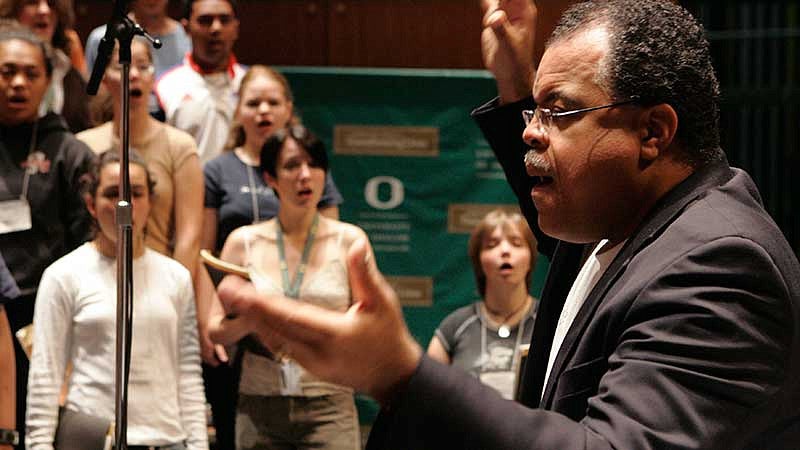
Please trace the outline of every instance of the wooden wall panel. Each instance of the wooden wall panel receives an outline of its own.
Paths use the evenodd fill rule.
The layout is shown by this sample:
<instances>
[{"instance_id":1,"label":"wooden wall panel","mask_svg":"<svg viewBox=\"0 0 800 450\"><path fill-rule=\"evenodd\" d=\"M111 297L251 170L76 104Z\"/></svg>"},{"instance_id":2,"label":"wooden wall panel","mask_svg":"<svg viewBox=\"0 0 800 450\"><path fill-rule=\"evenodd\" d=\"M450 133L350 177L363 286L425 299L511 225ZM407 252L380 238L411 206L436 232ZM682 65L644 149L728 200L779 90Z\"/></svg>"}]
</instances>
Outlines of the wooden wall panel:
<instances>
[{"instance_id":1,"label":"wooden wall panel","mask_svg":"<svg viewBox=\"0 0 800 450\"><path fill-rule=\"evenodd\" d=\"M249 64L337 66L436 68L481 68L480 39L482 14L479 0L239 0L241 32L235 51L241 61ZM77 29L83 40L94 27L107 21L113 4L112 0L75 0ZM538 0L539 21L536 51L537 59L541 54L546 37L552 30L558 17L573 0ZM182 1L170 0L169 11L173 17L179 18L182 12Z\"/></svg>"},{"instance_id":2,"label":"wooden wall panel","mask_svg":"<svg viewBox=\"0 0 800 450\"><path fill-rule=\"evenodd\" d=\"M79 35L84 46L89 34L93 29L100 25L106 24L110 17L115 0L73 0L75 15L75 28ZM168 5L168 12L170 16L179 19L183 12L183 2L179 0L169 0Z\"/></svg>"},{"instance_id":3,"label":"wooden wall panel","mask_svg":"<svg viewBox=\"0 0 800 450\"><path fill-rule=\"evenodd\" d=\"M75 18L75 27L84 45L89 33L96 27L107 22L111 14L113 3L112 1L89 0L74 0Z\"/></svg>"},{"instance_id":4,"label":"wooden wall panel","mask_svg":"<svg viewBox=\"0 0 800 450\"><path fill-rule=\"evenodd\" d=\"M246 64L258 63L272 65L308 65L321 66L328 65L328 49L327 0L307 0L303 1L291 0L250 0L239 2L240 20L240 36L236 46L236 52L239 59Z\"/></svg>"},{"instance_id":5,"label":"wooden wall panel","mask_svg":"<svg viewBox=\"0 0 800 450\"><path fill-rule=\"evenodd\" d=\"M479 41L481 14L479 1L449 0L331 0L330 5L330 65L350 66L458 68L478 68L481 64Z\"/></svg>"}]
</instances>

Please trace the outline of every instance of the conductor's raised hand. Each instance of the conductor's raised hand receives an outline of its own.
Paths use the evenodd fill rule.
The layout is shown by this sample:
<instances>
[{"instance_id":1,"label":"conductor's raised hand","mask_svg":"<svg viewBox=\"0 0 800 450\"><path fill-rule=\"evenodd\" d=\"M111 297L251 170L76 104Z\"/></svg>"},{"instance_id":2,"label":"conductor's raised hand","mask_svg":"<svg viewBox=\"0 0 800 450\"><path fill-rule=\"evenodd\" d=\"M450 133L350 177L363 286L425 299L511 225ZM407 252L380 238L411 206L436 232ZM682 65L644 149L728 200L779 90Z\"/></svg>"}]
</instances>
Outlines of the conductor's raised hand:
<instances>
[{"instance_id":1,"label":"conductor's raised hand","mask_svg":"<svg viewBox=\"0 0 800 450\"><path fill-rule=\"evenodd\" d=\"M231 319L238 329L253 332L273 353L289 357L320 378L339 384L350 386L384 403L409 379L416 369L422 354L422 349L407 330L396 295L378 270L366 237L355 240L348 253L347 259L351 288L354 302L346 312L333 311L283 297L268 297L257 294L250 283L238 277L228 277L219 285L218 294L226 313L236 315Z\"/></svg>"},{"instance_id":2,"label":"conductor's raised hand","mask_svg":"<svg viewBox=\"0 0 800 450\"><path fill-rule=\"evenodd\" d=\"M484 14L481 41L484 64L496 79L501 103L508 103L530 96L534 72L533 54L537 15L537 10L533 0L482 0Z\"/></svg>"}]
</instances>

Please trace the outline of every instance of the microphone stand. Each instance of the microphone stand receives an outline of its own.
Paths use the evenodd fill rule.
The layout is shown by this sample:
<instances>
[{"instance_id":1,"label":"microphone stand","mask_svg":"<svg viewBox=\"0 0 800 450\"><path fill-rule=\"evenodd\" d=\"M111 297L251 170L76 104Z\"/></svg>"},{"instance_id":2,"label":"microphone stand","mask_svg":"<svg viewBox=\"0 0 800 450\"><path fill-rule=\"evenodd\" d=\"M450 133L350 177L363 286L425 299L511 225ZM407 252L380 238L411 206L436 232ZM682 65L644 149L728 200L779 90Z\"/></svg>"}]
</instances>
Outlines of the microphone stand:
<instances>
[{"instance_id":1,"label":"microphone stand","mask_svg":"<svg viewBox=\"0 0 800 450\"><path fill-rule=\"evenodd\" d=\"M87 86L87 93L95 96L115 46L115 40L119 42L119 61L122 67L121 74L122 85L121 112L121 159L119 189L121 196L116 208L117 234L117 304L116 329L115 414L114 439L116 450L127 450L127 396L130 360L133 302L133 254L131 193L129 167L130 82L131 46L133 39L137 35L146 37L156 49L161 47L161 41L154 38L126 15L126 0L115 0L114 10L107 26L105 34L98 46L98 51L91 77Z\"/></svg>"}]
</instances>

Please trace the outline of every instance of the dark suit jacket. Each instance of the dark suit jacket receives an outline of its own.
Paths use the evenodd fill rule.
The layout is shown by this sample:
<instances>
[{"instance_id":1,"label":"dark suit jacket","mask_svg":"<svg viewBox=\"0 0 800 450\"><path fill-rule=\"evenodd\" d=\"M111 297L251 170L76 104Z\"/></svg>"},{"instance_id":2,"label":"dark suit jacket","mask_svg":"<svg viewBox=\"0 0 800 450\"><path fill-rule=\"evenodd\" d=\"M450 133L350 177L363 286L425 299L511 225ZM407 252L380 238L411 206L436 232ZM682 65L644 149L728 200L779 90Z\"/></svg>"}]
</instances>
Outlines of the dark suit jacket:
<instances>
[{"instance_id":1,"label":"dark suit jacket","mask_svg":"<svg viewBox=\"0 0 800 450\"><path fill-rule=\"evenodd\" d=\"M524 214L538 238L541 252L550 257L551 267L543 290L528 361L522 372L522 405L504 400L474 379L424 357L404 391L382 412L372 431L368 449L668 449L800 449L800 266L788 243L762 206L756 188L746 172L730 168L723 156L696 172L662 199L626 243L583 304L561 347L546 386L542 385L553 335L560 311L585 255L585 246L556 241L541 233L530 194L531 182L521 161L527 147L521 142L521 109L534 107L531 100L496 108L492 102L473 113L502 165Z\"/></svg>"}]
</instances>

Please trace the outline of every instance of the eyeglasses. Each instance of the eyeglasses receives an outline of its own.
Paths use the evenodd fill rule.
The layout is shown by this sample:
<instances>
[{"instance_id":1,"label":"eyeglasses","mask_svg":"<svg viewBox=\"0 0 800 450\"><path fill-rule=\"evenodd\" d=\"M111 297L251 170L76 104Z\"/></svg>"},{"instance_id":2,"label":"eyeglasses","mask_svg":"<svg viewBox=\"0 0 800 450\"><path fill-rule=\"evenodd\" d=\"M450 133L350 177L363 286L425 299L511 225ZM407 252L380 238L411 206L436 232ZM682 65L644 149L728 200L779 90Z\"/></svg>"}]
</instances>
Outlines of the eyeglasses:
<instances>
[{"instance_id":1,"label":"eyeglasses","mask_svg":"<svg viewBox=\"0 0 800 450\"><path fill-rule=\"evenodd\" d=\"M535 117L538 124L538 130L542 133L546 134L553 124L554 120L564 117L575 115L597 110L615 107L636 102L638 98L633 98L628 100L609 104L572 110L568 111L556 112L548 108L542 108L538 107L533 110L523 110L522 115L525 126L528 127Z\"/></svg>"}]
</instances>

